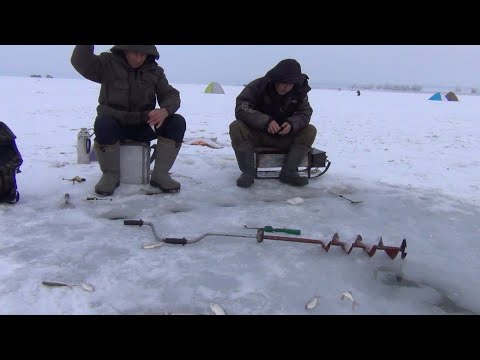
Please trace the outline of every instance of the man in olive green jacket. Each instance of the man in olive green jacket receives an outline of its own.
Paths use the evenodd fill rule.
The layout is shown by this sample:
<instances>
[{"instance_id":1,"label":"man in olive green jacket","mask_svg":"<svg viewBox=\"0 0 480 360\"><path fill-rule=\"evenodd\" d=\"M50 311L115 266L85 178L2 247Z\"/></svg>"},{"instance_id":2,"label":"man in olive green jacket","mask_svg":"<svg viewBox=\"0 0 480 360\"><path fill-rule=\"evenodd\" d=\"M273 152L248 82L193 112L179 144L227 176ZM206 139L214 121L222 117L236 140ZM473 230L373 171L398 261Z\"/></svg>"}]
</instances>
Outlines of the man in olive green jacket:
<instances>
[{"instance_id":1,"label":"man in olive green jacket","mask_svg":"<svg viewBox=\"0 0 480 360\"><path fill-rule=\"evenodd\" d=\"M120 182L120 154L119 141L130 140L145 142L157 139L157 148L154 168L151 176L150 185L160 188L163 192L176 192L180 190L180 184L169 176L169 172L175 161L181 146L186 128L185 118L175 112L180 108L180 93L169 84L163 70L157 63L159 55L155 45L114 45L109 52L104 52L99 55L94 55L94 45L76 45L70 60L74 68L87 79L101 84L96 117L94 125L95 137L94 146L103 176L95 187L95 192L100 195L111 195ZM158 102L159 108L155 108Z\"/></svg>"},{"instance_id":2,"label":"man in olive green jacket","mask_svg":"<svg viewBox=\"0 0 480 360\"><path fill-rule=\"evenodd\" d=\"M287 152L283 166L279 176L279 181L295 186L302 186L308 184L308 178L299 176L297 170L300 163L311 148L316 136L317 130L310 122L313 111L309 103L307 94L311 89L308 83L308 75L302 74L300 65L295 59L285 59L281 61L264 76L249 83L237 97L235 110L236 120L230 124L230 137L239 167L242 173L237 180L237 187L250 187L254 182L255 173L254 160L254 147L275 147Z\"/></svg>"}]
</instances>

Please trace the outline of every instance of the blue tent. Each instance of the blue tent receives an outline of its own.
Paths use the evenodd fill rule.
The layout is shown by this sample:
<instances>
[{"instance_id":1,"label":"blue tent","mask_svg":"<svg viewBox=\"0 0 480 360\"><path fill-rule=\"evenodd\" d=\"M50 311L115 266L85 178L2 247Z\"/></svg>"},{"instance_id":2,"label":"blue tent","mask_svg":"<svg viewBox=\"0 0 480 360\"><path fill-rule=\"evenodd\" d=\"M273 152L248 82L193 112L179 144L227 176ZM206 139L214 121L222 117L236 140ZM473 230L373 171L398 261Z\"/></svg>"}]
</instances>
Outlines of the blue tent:
<instances>
[{"instance_id":1,"label":"blue tent","mask_svg":"<svg viewBox=\"0 0 480 360\"><path fill-rule=\"evenodd\" d=\"M443 100L440 92L438 92L436 93L429 98L429 100L443 101L441 100Z\"/></svg>"}]
</instances>

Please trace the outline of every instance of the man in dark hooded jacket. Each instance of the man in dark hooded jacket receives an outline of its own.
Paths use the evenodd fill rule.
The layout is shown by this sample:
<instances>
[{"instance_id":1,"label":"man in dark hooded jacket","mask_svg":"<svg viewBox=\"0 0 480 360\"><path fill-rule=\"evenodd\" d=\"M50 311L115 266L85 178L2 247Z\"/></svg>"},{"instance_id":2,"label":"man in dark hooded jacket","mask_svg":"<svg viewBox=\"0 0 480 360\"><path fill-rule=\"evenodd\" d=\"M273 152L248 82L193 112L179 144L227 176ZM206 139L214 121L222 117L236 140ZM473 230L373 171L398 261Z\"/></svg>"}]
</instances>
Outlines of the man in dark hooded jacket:
<instances>
[{"instance_id":1,"label":"man in dark hooded jacket","mask_svg":"<svg viewBox=\"0 0 480 360\"><path fill-rule=\"evenodd\" d=\"M308 83L308 75L302 74L300 65L295 59L286 59L281 61L263 77L250 82L236 99L235 115L237 120L230 124L230 137L239 167L242 173L237 180L238 187L250 187L254 182L255 173L254 160L254 147L275 147L287 152L279 178L281 182L296 186L302 186L308 184L308 178L299 176L297 169L304 156L308 153L315 139L317 131L313 125L309 124L313 110L309 103L307 94L311 89Z\"/></svg>"},{"instance_id":2,"label":"man in dark hooded jacket","mask_svg":"<svg viewBox=\"0 0 480 360\"><path fill-rule=\"evenodd\" d=\"M175 112L180 108L180 93L169 84L163 70L157 63L159 55L155 45L114 45L109 52L104 52L99 55L94 55L94 45L77 45L72 54L71 63L78 72L87 79L101 84L96 117L94 125L95 137L94 146L103 175L95 187L95 192L100 195L111 195L119 185L120 175L120 148L119 141L130 140L145 142L157 139L157 148L154 168L149 183L165 192L176 192L180 190L180 184L169 177L169 172L175 161L181 146L186 128L185 119ZM157 101L160 108L156 108Z\"/></svg>"}]
</instances>

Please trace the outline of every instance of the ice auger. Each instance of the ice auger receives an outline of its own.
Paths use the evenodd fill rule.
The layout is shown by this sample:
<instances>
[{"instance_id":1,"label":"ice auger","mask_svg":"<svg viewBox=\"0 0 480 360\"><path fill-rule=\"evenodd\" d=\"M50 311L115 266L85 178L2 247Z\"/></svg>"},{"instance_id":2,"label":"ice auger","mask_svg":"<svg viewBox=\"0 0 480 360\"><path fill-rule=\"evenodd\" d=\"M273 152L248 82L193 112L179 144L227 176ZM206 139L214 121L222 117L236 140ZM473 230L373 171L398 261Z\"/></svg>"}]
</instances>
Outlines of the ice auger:
<instances>
[{"instance_id":1,"label":"ice auger","mask_svg":"<svg viewBox=\"0 0 480 360\"><path fill-rule=\"evenodd\" d=\"M404 239L399 247L385 246L381 236L376 244L369 244L363 243L361 235L357 235L352 242L341 241L337 232L335 233L330 241L314 239L310 239L295 237L286 237L270 235L265 235L264 229L258 229L256 235L250 234L211 233L205 233L195 238L189 240L185 238L161 238L157 235L153 224L142 220L125 220L123 225L134 225L141 226L146 225L150 226L153 234L157 243L144 245L142 249L153 249L159 247L164 243L169 244L185 245L195 243L209 236L248 238L255 238L259 244L265 240L272 240L304 243L317 244L321 245L324 250L328 252L331 246L338 246L349 255L354 248L361 248L371 258L377 250L384 251L393 261L400 252L403 260L406 256L406 239Z\"/></svg>"}]
</instances>

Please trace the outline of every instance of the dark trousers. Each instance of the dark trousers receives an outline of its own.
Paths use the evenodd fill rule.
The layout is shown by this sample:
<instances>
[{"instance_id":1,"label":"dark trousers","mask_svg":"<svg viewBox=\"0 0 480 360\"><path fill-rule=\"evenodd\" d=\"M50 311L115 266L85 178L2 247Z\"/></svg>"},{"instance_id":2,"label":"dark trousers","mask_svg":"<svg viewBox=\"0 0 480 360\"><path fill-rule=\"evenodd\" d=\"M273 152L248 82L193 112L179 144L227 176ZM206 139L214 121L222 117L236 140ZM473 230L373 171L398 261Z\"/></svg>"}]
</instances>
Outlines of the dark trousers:
<instances>
[{"instance_id":1,"label":"dark trousers","mask_svg":"<svg viewBox=\"0 0 480 360\"><path fill-rule=\"evenodd\" d=\"M118 141L131 140L141 142L148 142L156 139L160 136L174 141L178 143L182 143L186 129L186 123L184 117L178 114L175 114L167 118L166 118L161 127L154 132L151 127L147 124L135 126L129 126L125 127L121 126L115 118L110 116L97 116L94 124L95 140L101 145L110 145L114 144Z\"/></svg>"},{"instance_id":2,"label":"dark trousers","mask_svg":"<svg viewBox=\"0 0 480 360\"><path fill-rule=\"evenodd\" d=\"M316 137L317 131L313 125L309 124L295 135L288 135L282 136L277 134L273 135L266 132L257 131L248 127L243 121L235 120L230 125L230 130L229 132L233 149L237 149L241 145L246 142L250 143L254 147L273 147L278 148L283 151L288 151L293 144L297 144L306 147L311 147Z\"/></svg>"}]
</instances>

